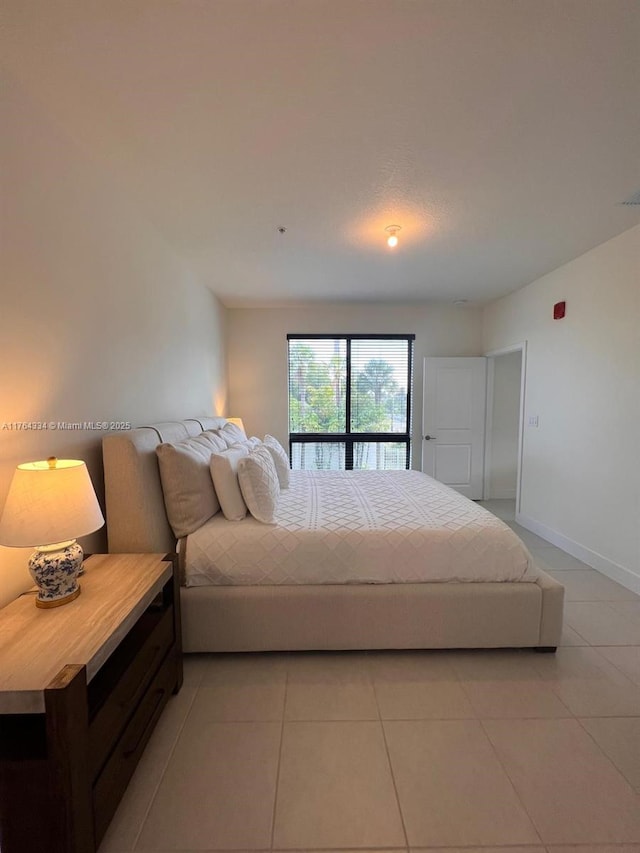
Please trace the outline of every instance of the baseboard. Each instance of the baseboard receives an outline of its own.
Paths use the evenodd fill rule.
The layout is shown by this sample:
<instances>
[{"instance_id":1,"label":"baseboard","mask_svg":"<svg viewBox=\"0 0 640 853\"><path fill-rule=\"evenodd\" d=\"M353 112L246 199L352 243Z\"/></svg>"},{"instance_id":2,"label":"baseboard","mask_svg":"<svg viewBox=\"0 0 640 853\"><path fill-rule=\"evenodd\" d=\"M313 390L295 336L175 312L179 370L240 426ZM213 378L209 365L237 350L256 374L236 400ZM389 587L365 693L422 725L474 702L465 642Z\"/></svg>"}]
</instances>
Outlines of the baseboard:
<instances>
[{"instance_id":1,"label":"baseboard","mask_svg":"<svg viewBox=\"0 0 640 853\"><path fill-rule=\"evenodd\" d=\"M539 522L521 513L516 513L516 523L580 560L635 593L640 595L640 576L628 569L610 560L597 552L593 551Z\"/></svg>"}]
</instances>

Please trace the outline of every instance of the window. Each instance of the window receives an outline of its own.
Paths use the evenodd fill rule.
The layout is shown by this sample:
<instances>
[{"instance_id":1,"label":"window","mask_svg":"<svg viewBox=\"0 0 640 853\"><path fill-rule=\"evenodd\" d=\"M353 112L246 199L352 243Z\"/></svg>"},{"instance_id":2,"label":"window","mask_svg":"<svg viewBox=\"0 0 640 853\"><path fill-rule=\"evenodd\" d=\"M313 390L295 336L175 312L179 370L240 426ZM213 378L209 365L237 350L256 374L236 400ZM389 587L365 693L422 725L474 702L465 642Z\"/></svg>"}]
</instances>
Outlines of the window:
<instances>
[{"instance_id":1,"label":"window","mask_svg":"<svg viewBox=\"0 0 640 853\"><path fill-rule=\"evenodd\" d=\"M293 469L404 469L410 466L410 436L414 335L292 335L288 336L289 382L289 430L290 456Z\"/></svg>"}]
</instances>

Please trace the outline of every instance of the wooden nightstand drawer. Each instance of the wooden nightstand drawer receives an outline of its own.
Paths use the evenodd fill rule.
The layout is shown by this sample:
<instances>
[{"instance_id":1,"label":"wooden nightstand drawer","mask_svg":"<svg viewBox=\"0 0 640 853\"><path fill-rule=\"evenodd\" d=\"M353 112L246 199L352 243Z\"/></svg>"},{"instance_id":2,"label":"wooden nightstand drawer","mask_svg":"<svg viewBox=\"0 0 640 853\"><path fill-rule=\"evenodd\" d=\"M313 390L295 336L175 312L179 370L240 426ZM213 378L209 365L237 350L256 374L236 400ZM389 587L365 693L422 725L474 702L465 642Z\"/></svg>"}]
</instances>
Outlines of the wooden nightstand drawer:
<instances>
[{"instance_id":1,"label":"wooden nightstand drawer","mask_svg":"<svg viewBox=\"0 0 640 853\"><path fill-rule=\"evenodd\" d=\"M138 621L126 639L89 686L89 771L92 778L96 776L109 755L110 749L136 708L174 640L173 612L169 609L149 609Z\"/></svg>"},{"instance_id":2,"label":"wooden nightstand drawer","mask_svg":"<svg viewBox=\"0 0 640 853\"><path fill-rule=\"evenodd\" d=\"M99 844L119 803L121 792L126 786L136 766L157 721L175 686L176 676L175 652L171 651L168 658L160 668L115 746L114 750L94 783L92 795L93 803L95 841Z\"/></svg>"},{"instance_id":3,"label":"wooden nightstand drawer","mask_svg":"<svg viewBox=\"0 0 640 853\"><path fill-rule=\"evenodd\" d=\"M128 782L171 692L178 692L182 683L182 664L179 587L176 561L172 555L123 554L90 556L81 582L82 594L66 606L52 610L36 608L30 595L13 601L0 614L0 836L3 853L95 853Z\"/></svg>"}]
</instances>

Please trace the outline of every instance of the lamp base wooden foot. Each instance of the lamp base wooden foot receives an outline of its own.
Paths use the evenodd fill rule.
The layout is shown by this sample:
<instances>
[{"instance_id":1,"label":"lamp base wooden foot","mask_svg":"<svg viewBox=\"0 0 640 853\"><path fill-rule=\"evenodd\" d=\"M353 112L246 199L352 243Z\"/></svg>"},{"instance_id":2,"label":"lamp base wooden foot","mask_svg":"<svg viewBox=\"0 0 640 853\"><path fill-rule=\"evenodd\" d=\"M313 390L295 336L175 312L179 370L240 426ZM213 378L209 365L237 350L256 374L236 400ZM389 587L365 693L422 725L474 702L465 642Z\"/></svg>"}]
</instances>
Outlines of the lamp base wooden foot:
<instances>
[{"instance_id":1,"label":"lamp base wooden foot","mask_svg":"<svg viewBox=\"0 0 640 853\"><path fill-rule=\"evenodd\" d=\"M36 596L35 602L37 607L47 609L60 606L70 602L78 597L81 592L81 588L79 585L75 591L61 598L52 600L41 600Z\"/></svg>"}]
</instances>

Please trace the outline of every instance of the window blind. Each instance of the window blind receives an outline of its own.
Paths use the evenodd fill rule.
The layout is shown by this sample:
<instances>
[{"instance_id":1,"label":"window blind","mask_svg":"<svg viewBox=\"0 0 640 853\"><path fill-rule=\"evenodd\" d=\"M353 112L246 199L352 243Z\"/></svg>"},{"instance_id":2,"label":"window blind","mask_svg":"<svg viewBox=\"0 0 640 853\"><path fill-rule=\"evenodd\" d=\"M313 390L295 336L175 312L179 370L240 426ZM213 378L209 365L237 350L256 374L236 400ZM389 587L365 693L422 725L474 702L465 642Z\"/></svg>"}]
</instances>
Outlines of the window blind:
<instances>
[{"instance_id":1,"label":"window blind","mask_svg":"<svg viewBox=\"0 0 640 853\"><path fill-rule=\"evenodd\" d=\"M289 417L291 467L313 469L371 469L408 468L410 464L410 433L414 335L292 335L288 336Z\"/></svg>"}]
</instances>

